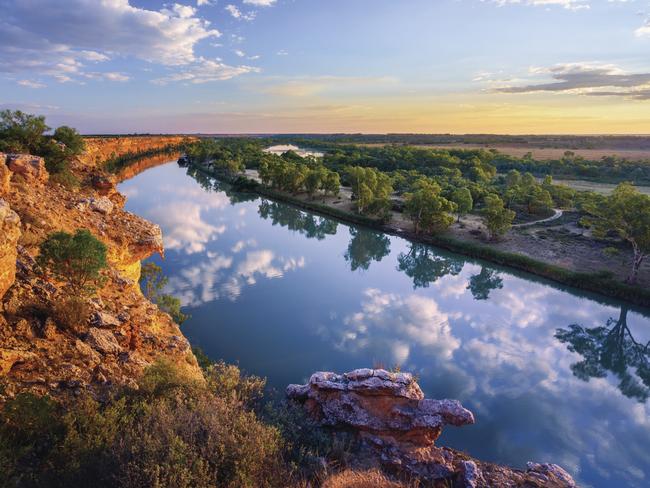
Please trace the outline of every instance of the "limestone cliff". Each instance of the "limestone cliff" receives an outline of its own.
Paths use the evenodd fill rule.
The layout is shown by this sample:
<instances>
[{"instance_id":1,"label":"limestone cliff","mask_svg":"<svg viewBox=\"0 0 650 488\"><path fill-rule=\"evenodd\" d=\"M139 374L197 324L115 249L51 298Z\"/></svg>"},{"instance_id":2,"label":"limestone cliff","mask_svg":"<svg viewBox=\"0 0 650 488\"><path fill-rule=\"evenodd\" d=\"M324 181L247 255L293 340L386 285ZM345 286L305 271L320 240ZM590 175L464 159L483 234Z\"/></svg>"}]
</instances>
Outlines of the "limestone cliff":
<instances>
[{"instance_id":1,"label":"limestone cliff","mask_svg":"<svg viewBox=\"0 0 650 488\"><path fill-rule=\"evenodd\" d=\"M86 137L85 142L86 148L85 153L78 159L82 166L87 168L92 167L97 167L112 157L131 153L135 154L158 149L173 145L177 145L186 140L194 140L195 138L183 136L122 136L118 137Z\"/></svg>"},{"instance_id":2,"label":"limestone cliff","mask_svg":"<svg viewBox=\"0 0 650 488\"><path fill-rule=\"evenodd\" d=\"M71 190L48 180L31 156L18 159L30 164L8 166L5 155L1 155L0 184L0 302L0 387L0 397L27 390L64 397L85 390L101 395L116 385L134 385L145 367L161 357L184 367L199 378L201 373L187 341L171 318L143 296L138 285L141 260L155 253L162 253L162 234L158 226L123 210L124 197L116 191L111 178L81 161L75 165L75 174L83 183L80 189ZM105 282L94 298L85 301L90 313L78 327L63 326L56 311L67 298L60 284L43 278L35 261L39 244L49 233L60 230L71 232L81 228L87 228L107 245L109 266L105 273Z\"/></svg>"}]
</instances>

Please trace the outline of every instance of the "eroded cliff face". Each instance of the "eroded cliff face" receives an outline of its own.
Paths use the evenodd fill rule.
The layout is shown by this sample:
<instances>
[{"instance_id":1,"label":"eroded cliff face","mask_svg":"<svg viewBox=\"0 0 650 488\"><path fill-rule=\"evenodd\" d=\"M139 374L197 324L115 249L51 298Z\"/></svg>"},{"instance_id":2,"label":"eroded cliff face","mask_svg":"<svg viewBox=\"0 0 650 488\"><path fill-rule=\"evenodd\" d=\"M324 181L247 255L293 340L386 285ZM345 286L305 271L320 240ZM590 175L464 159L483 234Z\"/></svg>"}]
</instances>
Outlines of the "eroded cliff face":
<instances>
[{"instance_id":1,"label":"eroded cliff face","mask_svg":"<svg viewBox=\"0 0 650 488\"><path fill-rule=\"evenodd\" d=\"M84 154L78 159L83 167L99 167L104 162L114 156L118 156L130 153L139 153L151 150L160 149L171 145L175 145L187 140L195 140L196 138L181 136L135 136L131 137L89 137L85 138L86 149Z\"/></svg>"},{"instance_id":2,"label":"eroded cliff face","mask_svg":"<svg viewBox=\"0 0 650 488\"><path fill-rule=\"evenodd\" d=\"M157 226L122 209L125 198L115 190L111 178L90 166L77 163L75 174L84 184L79 190L70 190L46 179L38 172L9 172L9 182L5 185L7 164L0 153L0 171L0 259L0 385L0 399L24 391L48 393L54 396L77 395L84 389L100 396L116 385L134 385L146 366L161 358L174 362L198 378L202 376L189 344L171 318L143 296L138 285L141 260L155 253L163 253L161 229ZM35 261L40 243L49 233L60 230L71 232L85 227L108 246L109 267L105 272L105 282L95 297L85 300L91 315L76 327L66 326L56 313L68 297L61 284L44 278Z\"/></svg>"}]
</instances>

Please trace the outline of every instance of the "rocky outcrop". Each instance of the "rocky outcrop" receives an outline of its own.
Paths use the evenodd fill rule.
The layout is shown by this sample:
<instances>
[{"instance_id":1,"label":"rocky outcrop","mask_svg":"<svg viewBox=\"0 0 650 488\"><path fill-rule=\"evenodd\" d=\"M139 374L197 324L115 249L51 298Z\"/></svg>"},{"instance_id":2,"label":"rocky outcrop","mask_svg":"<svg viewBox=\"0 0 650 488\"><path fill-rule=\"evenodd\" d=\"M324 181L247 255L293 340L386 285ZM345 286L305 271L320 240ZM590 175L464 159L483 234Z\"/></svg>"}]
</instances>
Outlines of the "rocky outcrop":
<instances>
[{"instance_id":1,"label":"rocky outcrop","mask_svg":"<svg viewBox=\"0 0 650 488\"><path fill-rule=\"evenodd\" d=\"M4 194L5 192L9 191L10 186L11 172L6 165L6 154L0 152L0 195Z\"/></svg>"},{"instance_id":2,"label":"rocky outcrop","mask_svg":"<svg viewBox=\"0 0 650 488\"><path fill-rule=\"evenodd\" d=\"M43 158L26 154L1 154L0 160L4 159L7 167L14 173L20 175L29 182L44 183L48 182L49 176L45 166L45 162Z\"/></svg>"},{"instance_id":3,"label":"rocky outcrop","mask_svg":"<svg viewBox=\"0 0 650 488\"><path fill-rule=\"evenodd\" d=\"M17 248L18 240L21 234L19 216L13 211L5 200L0 199L0 300L14 282L16 269Z\"/></svg>"},{"instance_id":4,"label":"rocky outcrop","mask_svg":"<svg viewBox=\"0 0 650 488\"><path fill-rule=\"evenodd\" d=\"M392 373L384 370L362 369L340 375L329 372L315 372L306 385L288 385L286 392L290 399L303 405L312 417L323 427L355 432L362 446L359 462L370 466L378 464L399 474L430 482L444 481L456 486L483 488L500 486L575 487L575 481L558 465L529 463L525 472L474 460L462 453L434 445L445 425L460 426L474 424L474 415L457 401L425 399L419 386L410 373Z\"/></svg>"},{"instance_id":5,"label":"rocky outcrop","mask_svg":"<svg viewBox=\"0 0 650 488\"><path fill-rule=\"evenodd\" d=\"M138 284L141 260L163 250L161 228L122 209L123 197L119 193L93 186L91 176L102 173L97 168L72 168L83 186L72 189L56 184L14 184L17 180L13 177L2 197L12 210L0 210L0 279L4 298L0 293L0 384L0 400L26 390L64 399L85 390L100 397L118 386L134 386L145 368L161 358L176 364L198 379L203 377L189 344L171 318L142 295ZM50 281L40 273L35 260L39 243L53 231L73 232L82 228L88 229L107 245L109 267L103 273L105 279L94 297L81 297L81 303L67 305L70 298L58 283ZM18 237L21 228L24 236Z\"/></svg>"}]
</instances>

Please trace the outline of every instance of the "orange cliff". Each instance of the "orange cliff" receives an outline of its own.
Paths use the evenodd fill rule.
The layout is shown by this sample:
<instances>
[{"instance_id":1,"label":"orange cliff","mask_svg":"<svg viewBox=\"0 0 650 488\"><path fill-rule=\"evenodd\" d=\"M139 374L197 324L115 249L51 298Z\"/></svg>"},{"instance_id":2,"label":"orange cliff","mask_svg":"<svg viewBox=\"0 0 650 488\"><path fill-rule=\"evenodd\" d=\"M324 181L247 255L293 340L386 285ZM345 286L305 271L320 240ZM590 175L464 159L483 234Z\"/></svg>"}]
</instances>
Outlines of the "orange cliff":
<instances>
[{"instance_id":1,"label":"orange cliff","mask_svg":"<svg viewBox=\"0 0 650 488\"><path fill-rule=\"evenodd\" d=\"M155 253L163 253L160 227L122 209L125 198L117 192L107 176L93 165L83 163L88 154L75 164L75 174L83 182L80 189L68 189L48 179L43 160L29 156L27 170L19 170L24 166L7 164L7 155L0 154L0 387L0 401L24 390L63 398L86 390L98 396L119 385L134 385L146 367L161 358L172 361L200 379L201 373L188 342L172 319L142 295L138 283L141 261ZM108 246L109 268L104 272L105 282L95 296L85 300L91 314L75 326L59 323L56 311L67 298L61 284L46 279L41 275L35 262L39 244L49 233L60 230L71 232L85 227ZM171 143L169 138L157 138L163 146ZM126 144L130 152L136 146Z\"/></svg>"},{"instance_id":2,"label":"orange cliff","mask_svg":"<svg viewBox=\"0 0 650 488\"><path fill-rule=\"evenodd\" d=\"M179 135L172 135L168 136L127 136L105 137L84 137L86 148L84 154L79 158L79 162L85 167L98 167L106 161L114 157L126 154L135 154L153 150L162 149L169 146L177 145L185 141L194 141L198 138Z\"/></svg>"}]
</instances>

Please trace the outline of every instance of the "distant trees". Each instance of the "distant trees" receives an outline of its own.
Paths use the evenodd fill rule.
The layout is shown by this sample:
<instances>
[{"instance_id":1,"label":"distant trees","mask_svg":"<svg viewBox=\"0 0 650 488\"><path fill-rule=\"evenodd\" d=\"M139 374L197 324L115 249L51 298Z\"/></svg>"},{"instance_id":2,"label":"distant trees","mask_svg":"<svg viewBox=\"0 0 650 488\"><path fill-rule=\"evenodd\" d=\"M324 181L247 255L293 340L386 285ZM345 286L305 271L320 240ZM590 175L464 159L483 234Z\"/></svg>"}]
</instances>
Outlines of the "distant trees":
<instances>
[{"instance_id":1,"label":"distant trees","mask_svg":"<svg viewBox=\"0 0 650 488\"><path fill-rule=\"evenodd\" d=\"M259 163L258 170L259 177L263 183L279 190L290 192L295 194L305 190L311 197L319 190L327 194L337 195L340 190L340 179L337 173L326 168L318 161L305 158L305 162L295 162L295 158L303 159L293 152L290 160L271 155L267 158L262 159Z\"/></svg>"},{"instance_id":2,"label":"distant trees","mask_svg":"<svg viewBox=\"0 0 650 488\"><path fill-rule=\"evenodd\" d=\"M495 240L506 233L511 227L515 216L515 212L505 208L503 200L497 194L490 194L485 197L484 202L485 206L482 212L484 223L489 232L491 240Z\"/></svg>"},{"instance_id":3,"label":"distant trees","mask_svg":"<svg viewBox=\"0 0 650 488\"><path fill-rule=\"evenodd\" d=\"M362 214L377 215L383 216L387 215L390 209L390 196L393 191L392 183L390 178L387 174L370 167L353 166L346 168L346 174L352 188L353 198L355 201L357 211Z\"/></svg>"},{"instance_id":4,"label":"distant trees","mask_svg":"<svg viewBox=\"0 0 650 488\"><path fill-rule=\"evenodd\" d=\"M39 265L50 273L58 280L66 283L70 295L79 295L86 294L94 290L94 286L100 282L101 277L100 273L107 265L106 257L107 249L105 245L84 228L76 231L74 235L61 231L50 234L40 245L40 252L37 260Z\"/></svg>"},{"instance_id":5,"label":"distant trees","mask_svg":"<svg viewBox=\"0 0 650 488\"><path fill-rule=\"evenodd\" d=\"M432 234L446 230L453 222L453 217L449 214L457 210L457 205L442 196L440 186L432 180L423 178L415 184L415 191L405 194L405 212L413 222L415 227L415 232L418 233L422 230Z\"/></svg>"},{"instance_id":6,"label":"distant trees","mask_svg":"<svg viewBox=\"0 0 650 488\"><path fill-rule=\"evenodd\" d=\"M547 188L539 184L536 179L531 173L527 173L522 176L515 170L511 170L506 177L506 188L504 194L508 209L514 204L524 206L528 214L543 214L549 212L553 205L553 200Z\"/></svg>"},{"instance_id":7,"label":"distant trees","mask_svg":"<svg viewBox=\"0 0 650 488\"><path fill-rule=\"evenodd\" d=\"M609 232L614 232L631 245L633 252L633 259L631 271L627 279L628 283L635 283L642 263L650 253L650 196L642 194L632 185L628 183L619 184L610 196L602 198L594 199L586 205L585 210L589 212L593 218L594 230L595 235L602 237L606 236Z\"/></svg>"}]
</instances>

